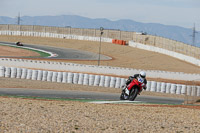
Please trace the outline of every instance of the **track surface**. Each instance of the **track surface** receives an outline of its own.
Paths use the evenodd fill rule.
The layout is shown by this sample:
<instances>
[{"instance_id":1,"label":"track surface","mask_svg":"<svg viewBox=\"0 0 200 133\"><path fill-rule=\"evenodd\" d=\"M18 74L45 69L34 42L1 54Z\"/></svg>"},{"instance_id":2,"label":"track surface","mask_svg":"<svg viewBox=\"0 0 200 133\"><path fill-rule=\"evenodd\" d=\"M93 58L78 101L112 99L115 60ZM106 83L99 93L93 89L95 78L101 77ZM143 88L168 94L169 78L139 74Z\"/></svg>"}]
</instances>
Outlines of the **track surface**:
<instances>
[{"instance_id":1,"label":"track surface","mask_svg":"<svg viewBox=\"0 0 200 133\"><path fill-rule=\"evenodd\" d=\"M24 44L25 47L34 48L46 51L51 52L58 55L59 56L53 57L50 58L55 59L61 59L78 60L98 60L99 56L98 54L84 51L77 50L65 48L59 48L47 46L35 45L28 44ZM113 59L107 56L101 55L100 58L102 60L108 60ZM1 42L0 43L5 44L10 44L12 46L16 46L15 43ZM45 58L49 58L47 57L42 57ZM36 57L34 58L38 58L40 57ZM33 58L32 56L31 58ZM22 47L23 49L23 46Z\"/></svg>"},{"instance_id":2,"label":"track surface","mask_svg":"<svg viewBox=\"0 0 200 133\"><path fill-rule=\"evenodd\" d=\"M52 98L56 98L73 99L77 99L98 100L102 100L115 101L119 101L119 98L120 94L116 93L110 93L94 92L76 91L63 91L59 90L33 89L14 88L0 88L0 93L1 95L5 95L24 96L37 97ZM135 101L138 101L144 103L148 103L165 104L181 104L185 101L182 99L170 98L147 96L141 96L139 95L136 99Z\"/></svg>"}]
</instances>

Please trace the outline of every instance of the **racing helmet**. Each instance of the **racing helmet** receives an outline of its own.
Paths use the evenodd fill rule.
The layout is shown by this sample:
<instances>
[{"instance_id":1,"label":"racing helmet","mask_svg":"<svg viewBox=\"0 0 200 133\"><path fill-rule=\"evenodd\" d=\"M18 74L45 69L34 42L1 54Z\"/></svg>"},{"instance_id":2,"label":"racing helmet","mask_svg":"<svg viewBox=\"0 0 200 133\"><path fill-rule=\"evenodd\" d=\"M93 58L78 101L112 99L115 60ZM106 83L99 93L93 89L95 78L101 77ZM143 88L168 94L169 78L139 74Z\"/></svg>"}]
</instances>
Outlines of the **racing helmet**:
<instances>
[{"instance_id":1,"label":"racing helmet","mask_svg":"<svg viewBox=\"0 0 200 133\"><path fill-rule=\"evenodd\" d=\"M145 78L146 77L146 73L143 71L141 71L139 75L141 78Z\"/></svg>"}]
</instances>

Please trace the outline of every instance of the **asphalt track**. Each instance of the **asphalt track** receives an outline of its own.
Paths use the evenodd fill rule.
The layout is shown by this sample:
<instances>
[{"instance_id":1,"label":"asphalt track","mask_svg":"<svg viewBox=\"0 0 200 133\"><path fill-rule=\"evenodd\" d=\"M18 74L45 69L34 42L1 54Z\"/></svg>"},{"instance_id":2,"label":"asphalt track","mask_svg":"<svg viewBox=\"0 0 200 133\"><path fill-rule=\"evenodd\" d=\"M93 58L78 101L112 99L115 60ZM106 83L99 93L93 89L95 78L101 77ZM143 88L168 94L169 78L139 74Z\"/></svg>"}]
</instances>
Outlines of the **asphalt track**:
<instances>
[{"instance_id":1,"label":"asphalt track","mask_svg":"<svg viewBox=\"0 0 200 133\"><path fill-rule=\"evenodd\" d=\"M57 55L58 56L52 57L22 57L25 58L44 58L59 59L76 60L98 60L99 58L99 54L94 53L90 52L82 51L73 49L65 48L61 48L46 46L39 45L23 44L25 46L20 46L19 48L21 47L22 48L24 47L33 48L46 51L51 52ZM104 55L100 55L100 59L103 60L109 60L113 58ZM12 46L16 46L16 44L15 43L1 42L0 43L4 44L8 44ZM11 58L11 56L8 57ZM6 57L5 55L4 57Z\"/></svg>"},{"instance_id":2,"label":"asphalt track","mask_svg":"<svg viewBox=\"0 0 200 133\"><path fill-rule=\"evenodd\" d=\"M64 90L38 89L32 89L14 88L0 88L0 94L3 95L17 96L32 97L52 98L71 99L93 100L95 101L96 100L113 101L118 102L119 100L120 93L112 93L94 92L78 91ZM162 97L144 96L138 95L138 97L134 100L137 102L146 103L165 104L181 104L185 101L182 99L170 98L166 97Z\"/></svg>"}]
</instances>

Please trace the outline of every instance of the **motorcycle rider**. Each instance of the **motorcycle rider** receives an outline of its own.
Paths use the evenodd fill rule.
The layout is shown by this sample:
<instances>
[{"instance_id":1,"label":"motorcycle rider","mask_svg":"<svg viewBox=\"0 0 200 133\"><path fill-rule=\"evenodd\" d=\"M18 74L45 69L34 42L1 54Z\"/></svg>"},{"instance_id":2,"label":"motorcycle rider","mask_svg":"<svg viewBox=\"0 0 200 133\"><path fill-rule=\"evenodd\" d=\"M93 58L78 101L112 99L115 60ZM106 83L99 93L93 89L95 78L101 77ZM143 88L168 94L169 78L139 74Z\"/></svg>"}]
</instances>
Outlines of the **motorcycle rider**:
<instances>
[{"instance_id":1,"label":"motorcycle rider","mask_svg":"<svg viewBox=\"0 0 200 133\"><path fill-rule=\"evenodd\" d=\"M138 74L136 74L132 76L130 76L126 82L126 86L127 86L134 80L132 79L143 80L143 89L146 90L146 86L147 82L146 77L146 73L143 71L142 71ZM128 96L130 92L131 91L127 88L129 87L126 87L125 92L126 95Z\"/></svg>"}]
</instances>

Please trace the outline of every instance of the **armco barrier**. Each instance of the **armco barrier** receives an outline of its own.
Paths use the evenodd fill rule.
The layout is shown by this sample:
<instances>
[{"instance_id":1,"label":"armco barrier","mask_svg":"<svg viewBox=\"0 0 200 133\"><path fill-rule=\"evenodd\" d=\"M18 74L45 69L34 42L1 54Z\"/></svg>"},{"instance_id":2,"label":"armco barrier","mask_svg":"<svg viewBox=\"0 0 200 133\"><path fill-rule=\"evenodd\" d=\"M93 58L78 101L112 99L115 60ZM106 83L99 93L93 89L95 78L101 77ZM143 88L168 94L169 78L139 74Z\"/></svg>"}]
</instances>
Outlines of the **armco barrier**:
<instances>
[{"instance_id":1,"label":"armco barrier","mask_svg":"<svg viewBox=\"0 0 200 133\"><path fill-rule=\"evenodd\" d=\"M46 71L40 70L34 70L23 68L8 67L0 66L0 73L1 77L14 78L29 79L34 80L47 81L52 82L69 83L86 85L95 86L99 86L115 88L120 88L126 83L126 79L124 78L115 77L100 75L85 74L81 73L63 72ZM192 96L200 96L200 86L183 85L179 84L174 84L161 82L151 81L147 81L147 87L146 91L148 91L166 93L176 94L180 95L180 94ZM22 74L21 75L21 76L18 75Z\"/></svg>"},{"instance_id":2,"label":"armco barrier","mask_svg":"<svg viewBox=\"0 0 200 133\"><path fill-rule=\"evenodd\" d=\"M129 41L129 46L142 49L146 50L160 53L171 56L175 58L177 58L184 61L188 62L195 65L200 66L200 60L196 58L182 54L171 51L161 48L147 45L139 43L136 43L132 41Z\"/></svg>"}]
</instances>

